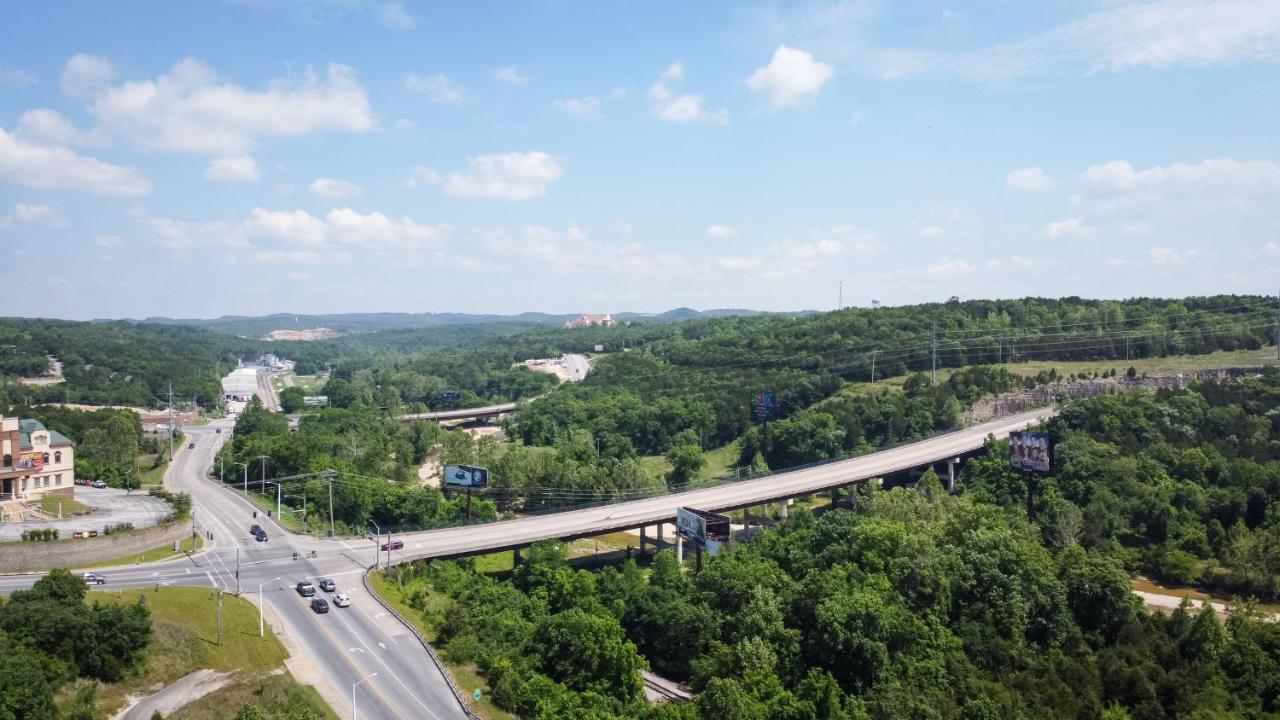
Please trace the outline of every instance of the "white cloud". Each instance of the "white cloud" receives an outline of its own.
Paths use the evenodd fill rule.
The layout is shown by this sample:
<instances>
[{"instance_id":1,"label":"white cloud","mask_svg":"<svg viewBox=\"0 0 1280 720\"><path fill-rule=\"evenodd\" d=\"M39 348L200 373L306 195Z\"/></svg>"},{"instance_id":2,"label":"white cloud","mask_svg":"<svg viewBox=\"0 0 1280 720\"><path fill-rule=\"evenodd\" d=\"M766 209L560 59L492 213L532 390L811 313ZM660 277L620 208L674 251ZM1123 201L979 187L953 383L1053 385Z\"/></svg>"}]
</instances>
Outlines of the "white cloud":
<instances>
[{"instance_id":1,"label":"white cloud","mask_svg":"<svg viewBox=\"0 0 1280 720\"><path fill-rule=\"evenodd\" d=\"M259 172L255 161L251 156L246 156L216 158L211 161L205 173L205 178L209 181L228 184L255 182L259 180Z\"/></svg>"},{"instance_id":2,"label":"white cloud","mask_svg":"<svg viewBox=\"0 0 1280 720\"><path fill-rule=\"evenodd\" d=\"M615 222L610 226L613 231L619 234L623 234L624 235L632 233L635 229L633 224L624 220L620 220Z\"/></svg>"},{"instance_id":3,"label":"white cloud","mask_svg":"<svg viewBox=\"0 0 1280 720\"><path fill-rule=\"evenodd\" d=\"M6 87L19 88L31 86L37 84L38 80L37 76L32 72L20 69L8 68L0 66L0 87Z\"/></svg>"},{"instance_id":4,"label":"white cloud","mask_svg":"<svg viewBox=\"0 0 1280 720\"><path fill-rule=\"evenodd\" d=\"M829 229L826 234L839 240L844 250L861 256L868 256L876 254L884 249L883 243L873 234L862 230L851 224L843 224Z\"/></svg>"},{"instance_id":5,"label":"white cloud","mask_svg":"<svg viewBox=\"0 0 1280 720\"><path fill-rule=\"evenodd\" d=\"M1085 237L1092 234L1093 230L1081 217L1070 217L1060 221L1054 221L1047 224L1045 230L1045 235L1051 240Z\"/></svg>"},{"instance_id":6,"label":"white cloud","mask_svg":"<svg viewBox=\"0 0 1280 720\"><path fill-rule=\"evenodd\" d=\"M733 227L726 225L711 225L706 230L706 234L711 237L719 239L731 239L737 237L737 232Z\"/></svg>"},{"instance_id":7,"label":"white cloud","mask_svg":"<svg viewBox=\"0 0 1280 720\"><path fill-rule=\"evenodd\" d=\"M841 254L845 251L844 244L838 240L826 238L811 242L797 242L787 238L779 245L771 249L771 253L786 259L804 261L833 257Z\"/></svg>"},{"instance_id":8,"label":"white cloud","mask_svg":"<svg viewBox=\"0 0 1280 720\"><path fill-rule=\"evenodd\" d=\"M262 137L303 135L324 132L367 132L376 124L365 92L351 67L330 63L323 80L309 67L297 78L275 80L263 91L247 90L224 80L209 66L190 57L175 64L168 74L152 80L135 81L112 87L86 86L82 90L93 95L88 109L108 136L123 138L142 148L226 157L246 155Z\"/></svg>"},{"instance_id":9,"label":"white cloud","mask_svg":"<svg viewBox=\"0 0 1280 720\"><path fill-rule=\"evenodd\" d=\"M393 256L397 261L412 264L441 261L445 236L450 226L423 224L406 217L395 219L378 212L363 213L347 208L335 208L319 218L304 210L278 211L256 208L241 222L208 221L194 222L136 214L136 221L151 238L164 247L177 251L212 249L227 251L255 263L325 265L351 263L354 251Z\"/></svg>"},{"instance_id":10,"label":"white cloud","mask_svg":"<svg viewBox=\"0 0 1280 720\"><path fill-rule=\"evenodd\" d=\"M903 271L912 273L916 278L924 280L949 280L961 278L973 274L976 270L975 266L964 260L948 258L944 257L936 262L923 266L914 271Z\"/></svg>"},{"instance_id":11,"label":"white cloud","mask_svg":"<svg viewBox=\"0 0 1280 720\"><path fill-rule=\"evenodd\" d=\"M0 180L38 189L77 189L100 195L139 196L147 194L151 188L147 179L136 168L113 165L94 158L80 155L67 147L29 143L0 129Z\"/></svg>"},{"instance_id":12,"label":"white cloud","mask_svg":"<svg viewBox=\"0 0 1280 720\"><path fill-rule=\"evenodd\" d=\"M928 225L921 229L919 234L921 238L928 239L937 239L946 235L946 231L943 227L936 225Z\"/></svg>"},{"instance_id":13,"label":"white cloud","mask_svg":"<svg viewBox=\"0 0 1280 720\"><path fill-rule=\"evenodd\" d=\"M124 239L119 236L113 235L98 235L95 239L95 244L99 246L99 247L110 248L118 247L124 244Z\"/></svg>"},{"instance_id":14,"label":"white cloud","mask_svg":"<svg viewBox=\"0 0 1280 720\"><path fill-rule=\"evenodd\" d=\"M1068 240L1072 238L1087 237L1093 235L1093 226L1084 222L1083 218L1067 218L1063 220L1056 220L1044 226L1044 235L1052 240Z\"/></svg>"},{"instance_id":15,"label":"white cloud","mask_svg":"<svg viewBox=\"0 0 1280 720\"><path fill-rule=\"evenodd\" d=\"M1280 243L1273 241L1269 241L1263 246L1262 250L1265 255L1272 257L1280 257Z\"/></svg>"},{"instance_id":16,"label":"white cloud","mask_svg":"<svg viewBox=\"0 0 1280 720\"><path fill-rule=\"evenodd\" d=\"M1280 164L1268 161L1239 161L1229 158L1207 159L1196 165L1180 163L1137 171L1127 162L1119 160L1089 167L1084 174L1086 182L1096 188L1119 191L1185 192L1200 192L1211 189L1220 189L1243 194L1259 194L1280 192Z\"/></svg>"},{"instance_id":17,"label":"white cloud","mask_svg":"<svg viewBox=\"0 0 1280 720\"><path fill-rule=\"evenodd\" d=\"M1200 255L1200 251L1195 249L1185 251L1163 246L1153 246L1148 249L1147 254L1153 264L1160 266L1182 265Z\"/></svg>"},{"instance_id":18,"label":"white cloud","mask_svg":"<svg viewBox=\"0 0 1280 720\"><path fill-rule=\"evenodd\" d=\"M400 0L391 0L376 7L375 12L377 21L386 28L401 31L416 29L416 20Z\"/></svg>"},{"instance_id":19,"label":"white cloud","mask_svg":"<svg viewBox=\"0 0 1280 720\"><path fill-rule=\"evenodd\" d=\"M394 132L406 132L415 129L416 123L410 119L404 118L396 119L389 129Z\"/></svg>"},{"instance_id":20,"label":"white cloud","mask_svg":"<svg viewBox=\"0 0 1280 720\"><path fill-rule=\"evenodd\" d=\"M24 204L20 203L15 206L14 218L17 223L24 225L44 225L57 228L65 227L67 223L65 219L60 216L52 206L45 204Z\"/></svg>"},{"instance_id":21,"label":"white cloud","mask_svg":"<svg viewBox=\"0 0 1280 720\"><path fill-rule=\"evenodd\" d=\"M727 124L728 116L727 110L708 111L703 105L704 101L702 94L680 93L672 90L668 83L681 80L684 76L683 64L677 62L670 65L650 88L648 95L653 102L652 113L660 119L670 122L689 122L701 120L708 120L720 124Z\"/></svg>"},{"instance_id":22,"label":"white cloud","mask_svg":"<svg viewBox=\"0 0 1280 720\"><path fill-rule=\"evenodd\" d=\"M317 179L310 184L308 189L311 193L320 197L331 199L343 199L357 196L362 193L362 188L358 185L342 180L322 177Z\"/></svg>"},{"instance_id":23,"label":"white cloud","mask_svg":"<svg viewBox=\"0 0 1280 720\"><path fill-rule=\"evenodd\" d=\"M1032 167L1012 171L1006 177L1006 183L1009 187L1021 190L1044 190L1053 187L1053 182L1041 167Z\"/></svg>"},{"instance_id":24,"label":"white cloud","mask_svg":"<svg viewBox=\"0 0 1280 720\"><path fill-rule=\"evenodd\" d=\"M114 67L106 58L80 53L72 56L65 65L61 78L61 88L64 94L70 97L79 98L95 95L107 89L117 73Z\"/></svg>"},{"instance_id":25,"label":"white cloud","mask_svg":"<svg viewBox=\"0 0 1280 720\"><path fill-rule=\"evenodd\" d=\"M54 110L41 108L24 111L19 118L19 124L14 134L36 143L69 146L96 144L67 118Z\"/></svg>"},{"instance_id":26,"label":"white cloud","mask_svg":"<svg viewBox=\"0 0 1280 720\"><path fill-rule=\"evenodd\" d=\"M287 278L296 282L304 282L309 280L311 276L307 271L291 271L286 274Z\"/></svg>"},{"instance_id":27,"label":"white cloud","mask_svg":"<svg viewBox=\"0 0 1280 720\"><path fill-rule=\"evenodd\" d=\"M570 117L578 120L589 121L600 120L603 116L600 109L601 103L598 98L589 96L580 98L554 99L551 104L554 109Z\"/></svg>"},{"instance_id":28,"label":"white cloud","mask_svg":"<svg viewBox=\"0 0 1280 720\"><path fill-rule=\"evenodd\" d=\"M422 184L434 185L440 183L442 179L439 172L434 169L427 166L415 166L412 170L410 175L405 182L406 187L412 188Z\"/></svg>"},{"instance_id":29,"label":"white cloud","mask_svg":"<svg viewBox=\"0 0 1280 720\"><path fill-rule=\"evenodd\" d=\"M850 124L857 126L860 126L865 118L865 113L861 111L854 111L850 113Z\"/></svg>"},{"instance_id":30,"label":"white cloud","mask_svg":"<svg viewBox=\"0 0 1280 720\"><path fill-rule=\"evenodd\" d=\"M456 105L462 103L465 99L464 94L443 74L431 76L419 76L415 74L406 75L405 84L406 88L411 91L426 94L433 103L443 105Z\"/></svg>"},{"instance_id":31,"label":"white cloud","mask_svg":"<svg viewBox=\"0 0 1280 720\"><path fill-rule=\"evenodd\" d=\"M783 45L779 45L768 65L758 68L746 81L747 86L756 93L766 95L773 106L782 107L815 97L833 73L832 67L828 64L815 60L810 53Z\"/></svg>"},{"instance_id":32,"label":"white cloud","mask_svg":"<svg viewBox=\"0 0 1280 720\"><path fill-rule=\"evenodd\" d=\"M495 81L514 86L523 86L527 85L529 78L518 71L518 69L512 66L508 66L495 69L494 76Z\"/></svg>"},{"instance_id":33,"label":"white cloud","mask_svg":"<svg viewBox=\"0 0 1280 720\"><path fill-rule=\"evenodd\" d=\"M563 170L558 160L547 153L534 151L483 155L471 158L469 171L450 174L443 182L443 191L452 197L472 198L487 197L515 201L519 201L546 194L546 186L563 175Z\"/></svg>"}]
</instances>

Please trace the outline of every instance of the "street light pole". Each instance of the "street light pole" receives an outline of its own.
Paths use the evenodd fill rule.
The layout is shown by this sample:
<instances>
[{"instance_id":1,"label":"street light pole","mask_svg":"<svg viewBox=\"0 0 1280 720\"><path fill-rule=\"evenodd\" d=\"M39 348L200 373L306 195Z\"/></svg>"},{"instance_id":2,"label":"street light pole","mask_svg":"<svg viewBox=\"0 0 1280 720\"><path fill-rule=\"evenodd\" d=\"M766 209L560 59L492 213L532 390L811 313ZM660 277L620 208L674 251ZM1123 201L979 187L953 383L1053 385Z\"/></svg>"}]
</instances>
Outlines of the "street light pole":
<instances>
[{"instance_id":1,"label":"street light pole","mask_svg":"<svg viewBox=\"0 0 1280 720\"><path fill-rule=\"evenodd\" d=\"M356 688L360 685L372 678L378 676L376 671L353 684L352 689L352 720L357 720L356 703Z\"/></svg>"},{"instance_id":2,"label":"street light pole","mask_svg":"<svg viewBox=\"0 0 1280 720\"><path fill-rule=\"evenodd\" d=\"M259 584L259 610L260 632L260 638L264 638L264 625L262 607L263 609L263 589L264 585L274 582L281 578L277 577Z\"/></svg>"},{"instance_id":3,"label":"street light pole","mask_svg":"<svg viewBox=\"0 0 1280 720\"><path fill-rule=\"evenodd\" d=\"M247 479L248 463L236 462L235 465L243 467L244 474L243 475L243 494L247 499Z\"/></svg>"},{"instance_id":4,"label":"street light pole","mask_svg":"<svg viewBox=\"0 0 1280 720\"><path fill-rule=\"evenodd\" d=\"M370 518L366 522L373 525L376 533L374 541L375 559L374 567L376 570L379 566L380 560L378 542L380 540L381 536L380 526Z\"/></svg>"},{"instance_id":5,"label":"street light pole","mask_svg":"<svg viewBox=\"0 0 1280 720\"><path fill-rule=\"evenodd\" d=\"M266 455L259 455L254 458L262 461L262 465L261 492L265 492L265 483L266 485L265 475L267 464L271 457Z\"/></svg>"}]
</instances>

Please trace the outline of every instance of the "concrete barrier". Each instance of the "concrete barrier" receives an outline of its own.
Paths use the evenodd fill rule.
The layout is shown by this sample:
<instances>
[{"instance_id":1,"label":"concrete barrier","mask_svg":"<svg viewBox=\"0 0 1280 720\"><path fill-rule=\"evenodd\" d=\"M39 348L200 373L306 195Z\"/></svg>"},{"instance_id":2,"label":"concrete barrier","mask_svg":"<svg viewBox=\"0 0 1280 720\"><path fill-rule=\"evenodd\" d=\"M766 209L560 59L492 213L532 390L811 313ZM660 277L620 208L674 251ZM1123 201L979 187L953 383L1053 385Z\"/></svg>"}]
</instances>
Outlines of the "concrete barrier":
<instances>
[{"instance_id":1,"label":"concrete barrier","mask_svg":"<svg viewBox=\"0 0 1280 720\"><path fill-rule=\"evenodd\" d=\"M169 545L188 536L191 531L191 521L181 521L131 531L85 539L63 539L52 541L0 542L0 572L11 572L65 568L91 567L95 564L139 553L163 545Z\"/></svg>"}]
</instances>

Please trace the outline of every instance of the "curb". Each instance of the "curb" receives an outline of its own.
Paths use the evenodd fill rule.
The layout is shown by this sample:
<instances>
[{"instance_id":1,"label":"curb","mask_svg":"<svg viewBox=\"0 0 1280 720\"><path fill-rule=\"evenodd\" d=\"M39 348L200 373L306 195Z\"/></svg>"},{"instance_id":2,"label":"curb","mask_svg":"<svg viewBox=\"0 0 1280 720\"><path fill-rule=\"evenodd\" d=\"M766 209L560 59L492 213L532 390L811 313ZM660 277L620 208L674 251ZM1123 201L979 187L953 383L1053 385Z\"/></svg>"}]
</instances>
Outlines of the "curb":
<instances>
[{"instance_id":1,"label":"curb","mask_svg":"<svg viewBox=\"0 0 1280 720\"><path fill-rule=\"evenodd\" d=\"M370 587L368 579L368 571L362 575L362 582L367 592L391 615L401 622L416 637L427 652L445 680L460 706L469 718L473 720L483 720L470 707L466 701L466 697L457 686L451 674L442 662L434 650L416 627L405 618ZM370 567L366 568L370 571L374 569Z\"/></svg>"}]
</instances>

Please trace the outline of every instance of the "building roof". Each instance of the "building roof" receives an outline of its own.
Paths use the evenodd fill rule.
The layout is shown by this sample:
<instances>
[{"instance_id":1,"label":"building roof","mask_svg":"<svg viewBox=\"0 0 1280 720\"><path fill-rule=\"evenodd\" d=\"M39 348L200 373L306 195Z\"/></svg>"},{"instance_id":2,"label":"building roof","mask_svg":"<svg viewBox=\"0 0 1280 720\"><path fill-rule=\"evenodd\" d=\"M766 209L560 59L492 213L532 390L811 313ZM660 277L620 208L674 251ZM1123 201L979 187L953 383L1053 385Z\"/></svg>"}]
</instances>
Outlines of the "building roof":
<instances>
[{"instance_id":1,"label":"building roof","mask_svg":"<svg viewBox=\"0 0 1280 720\"><path fill-rule=\"evenodd\" d=\"M19 419L20 439L20 448L24 450L28 450L32 449L32 444L30 440L30 435L35 432L42 431L48 432L50 437L50 446L67 446L73 444L66 436L55 430L50 430L37 420L33 419Z\"/></svg>"}]
</instances>

